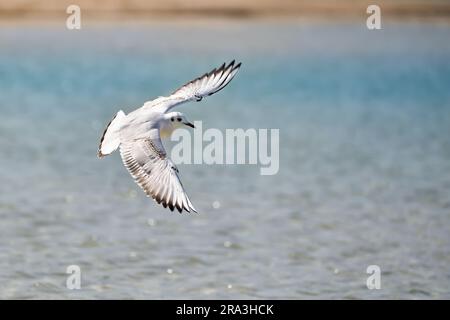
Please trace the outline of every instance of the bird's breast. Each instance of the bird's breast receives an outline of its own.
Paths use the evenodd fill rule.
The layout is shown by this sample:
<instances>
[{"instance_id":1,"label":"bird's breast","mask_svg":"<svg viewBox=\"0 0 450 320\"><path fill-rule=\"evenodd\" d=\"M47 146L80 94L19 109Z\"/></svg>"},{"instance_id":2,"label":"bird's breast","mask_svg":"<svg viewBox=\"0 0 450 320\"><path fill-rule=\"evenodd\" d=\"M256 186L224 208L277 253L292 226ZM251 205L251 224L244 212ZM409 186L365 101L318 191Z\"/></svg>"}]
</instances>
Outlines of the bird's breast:
<instances>
[{"instance_id":1,"label":"bird's breast","mask_svg":"<svg viewBox=\"0 0 450 320\"><path fill-rule=\"evenodd\" d=\"M164 139L165 138L169 138L174 130L175 130L174 126L173 126L169 124L160 126L160 137Z\"/></svg>"}]
</instances>

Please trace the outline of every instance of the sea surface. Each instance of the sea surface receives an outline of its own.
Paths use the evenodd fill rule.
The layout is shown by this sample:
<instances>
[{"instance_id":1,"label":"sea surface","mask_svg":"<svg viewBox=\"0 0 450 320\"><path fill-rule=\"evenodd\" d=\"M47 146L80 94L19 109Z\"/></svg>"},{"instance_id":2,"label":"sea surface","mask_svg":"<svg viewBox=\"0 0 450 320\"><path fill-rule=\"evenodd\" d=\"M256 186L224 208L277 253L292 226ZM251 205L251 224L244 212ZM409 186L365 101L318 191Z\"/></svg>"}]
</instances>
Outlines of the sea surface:
<instances>
[{"instance_id":1,"label":"sea surface","mask_svg":"<svg viewBox=\"0 0 450 320\"><path fill-rule=\"evenodd\" d=\"M130 23L82 25L82 30L68 31L64 24L0 24L0 299L313 299L450 299L450 24L429 22L385 22L381 30L368 31L364 20L348 22L231 20L227 21ZM118 152L101 160L95 155L104 127L119 109L130 112L148 100L168 94L182 84L233 58L243 63L240 72L227 88L199 103L186 104L178 108L192 121L203 121L203 129L252 128L279 129L279 173L262 177L259 165L178 165L183 184L199 214L181 214L159 207L140 190L123 167ZM81 290L70 290L66 287L67 269L72 264L81 268ZM381 269L381 289L369 290L366 284L371 264Z\"/></svg>"}]
</instances>

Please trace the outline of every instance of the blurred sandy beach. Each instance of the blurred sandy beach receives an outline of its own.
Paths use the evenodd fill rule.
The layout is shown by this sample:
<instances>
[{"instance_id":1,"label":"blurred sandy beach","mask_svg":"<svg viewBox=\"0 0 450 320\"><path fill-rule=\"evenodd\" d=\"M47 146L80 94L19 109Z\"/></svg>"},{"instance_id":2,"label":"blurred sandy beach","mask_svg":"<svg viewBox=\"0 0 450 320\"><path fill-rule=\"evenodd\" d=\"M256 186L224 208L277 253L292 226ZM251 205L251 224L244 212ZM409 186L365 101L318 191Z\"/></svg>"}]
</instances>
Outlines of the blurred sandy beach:
<instances>
[{"instance_id":1,"label":"blurred sandy beach","mask_svg":"<svg viewBox=\"0 0 450 320\"><path fill-rule=\"evenodd\" d=\"M369 1L361 0L344 0L340 1L324 0L313 1L301 0L233 0L219 1L197 0L102 0L98 1L90 0L34 0L5 0L0 2L0 21L5 21L54 20L66 17L66 8L73 3L77 5L82 9L83 17L89 21L108 20L129 20L154 18L161 19L168 18L191 17L270 18L315 17L330 18L334 19L366 16L366 8L371 4L376 4L380 6L384 17L395 18L426 18L447 20L450 16L450 2L443 0L400 0L396 1L388 0Z\"/></svg>"}]
</instances>

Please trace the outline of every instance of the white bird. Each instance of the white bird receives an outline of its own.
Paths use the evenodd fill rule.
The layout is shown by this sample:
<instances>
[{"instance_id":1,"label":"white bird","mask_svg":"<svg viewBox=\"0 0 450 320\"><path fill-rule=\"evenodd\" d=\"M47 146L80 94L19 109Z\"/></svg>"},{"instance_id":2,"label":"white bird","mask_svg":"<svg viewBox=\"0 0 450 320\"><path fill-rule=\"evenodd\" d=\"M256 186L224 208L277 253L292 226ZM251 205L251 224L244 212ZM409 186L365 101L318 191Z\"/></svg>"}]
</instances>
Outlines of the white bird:
<instances>
[{"instance_id":1,"label":"white bird","mask_svg":"<svg viewBox=\"0 0 450 320\"><path fill-rule=\"evenodd\" d=\"M160 138L168 138L174 130L185 125L194 128L193 124L186 119L185 115L179 112L168 112L174 107L185 102L194 101L201 101L203 97L209 96L223 89L233 78L239 70L241 63L235 64L234 59L230 64L219 67L189 82L178 89L169 96L165 97L159 97L151 101L146 101L142 107L133 111L127 115L121 110L116 115L107 126L101 139L98 152L100 158L110 154L120 146L120 152L123 163L131 175L148 196L153 198L157 203L167 207L172 211L176 208L180 213L184 210L197 212L186 193L178 175L179 171L173 162L169 159Z\"/></svg>"}]
</instances>

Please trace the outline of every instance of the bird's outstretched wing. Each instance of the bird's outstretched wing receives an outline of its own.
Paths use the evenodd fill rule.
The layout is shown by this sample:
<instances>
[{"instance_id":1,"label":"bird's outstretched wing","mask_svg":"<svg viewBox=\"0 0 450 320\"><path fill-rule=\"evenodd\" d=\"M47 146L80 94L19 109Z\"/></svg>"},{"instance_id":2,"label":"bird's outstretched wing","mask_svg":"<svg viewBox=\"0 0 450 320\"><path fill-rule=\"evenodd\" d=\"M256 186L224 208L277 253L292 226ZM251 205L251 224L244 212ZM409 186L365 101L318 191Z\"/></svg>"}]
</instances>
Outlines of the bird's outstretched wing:
<instances>
[{"instance_id":1,"label":"bird's outstretched wing","mask_svg":"<svg viewBox=\"0 0 450 320\"><path fill-rule=\"evenodd\" d=\"M138 185L144 190L147 195L152 197L157 203L170 208L171 212L176 208L180 213L184 210L197 212L190 201L183 187L178 175L178 169L167 156L161 141L159 137L155 139L146 139L132 140L122 143L120 147L120 151L123 163Z\"/></svg>"},{"instance_id":2,"label":"bird's outstretched wing","mask_svg":"<svg viewBox=\"0 0 450 320\"><path fill-rule=\"evenodd\" d=\"M155 107L160 108L162 112L166 112L172 108L182 103L192 101L201 101L204 97L209 96L223 89L231 81L238 71L242 63L235 64L235 60L234 60L227 65L225 63L209 72L187 83L176 90L169 96L160 100Z\"/></svg>"}]
</instances>

